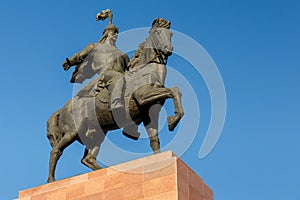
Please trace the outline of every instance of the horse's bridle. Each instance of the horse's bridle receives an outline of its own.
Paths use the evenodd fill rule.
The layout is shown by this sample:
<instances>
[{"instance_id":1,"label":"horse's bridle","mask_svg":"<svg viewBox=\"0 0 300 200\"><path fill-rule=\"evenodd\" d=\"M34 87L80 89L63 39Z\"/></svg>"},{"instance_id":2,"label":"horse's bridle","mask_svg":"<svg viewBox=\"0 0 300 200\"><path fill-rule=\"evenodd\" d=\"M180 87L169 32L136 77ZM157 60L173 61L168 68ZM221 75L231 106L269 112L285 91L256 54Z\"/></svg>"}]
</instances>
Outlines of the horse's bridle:
<instances>
[{"instance_id":1,"label":"horse's bridle","mask_svg":"<svg viewBox=\"0 0 300 200\"><path fill-rule=\"evenodd\" d=\"M156 42L154 42L158 39L154 39L152 35L152 33L149 37L154 47L154 49L153 49L156 54L156 56L154 58L150 59L150 61L145 64L148 64L154 62L157 57L162 63L158 63L156 62L154 63L161 64L167 65L168 57L165 57L164 59L164 55L160 49L162 48L158 48Z\"/></svg>"}]
</instances>

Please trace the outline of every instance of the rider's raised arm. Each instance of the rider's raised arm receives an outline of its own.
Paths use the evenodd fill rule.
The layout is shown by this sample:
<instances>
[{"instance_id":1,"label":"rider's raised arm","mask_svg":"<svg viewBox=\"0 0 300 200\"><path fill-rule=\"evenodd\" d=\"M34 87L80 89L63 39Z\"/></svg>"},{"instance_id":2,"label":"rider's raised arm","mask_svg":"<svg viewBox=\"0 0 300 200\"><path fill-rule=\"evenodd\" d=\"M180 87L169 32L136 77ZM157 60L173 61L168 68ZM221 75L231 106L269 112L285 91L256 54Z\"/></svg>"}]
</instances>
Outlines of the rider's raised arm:
<instances>
[{"instance_id":1,"label":"rider's raised arm","mask_svg":"<svg viewBox=\"0 0 300 200\"><path fill-rule=\"evenodd\" d=\"M88 55L96 46L96 44L92 43L90 44L89 44L83 49L79 52L74 54L72 57L65 60L62 65L64 69L65 70L67 71L68 70L73 66L80 64L81 64Z\"/></svg>"}]
</instances>

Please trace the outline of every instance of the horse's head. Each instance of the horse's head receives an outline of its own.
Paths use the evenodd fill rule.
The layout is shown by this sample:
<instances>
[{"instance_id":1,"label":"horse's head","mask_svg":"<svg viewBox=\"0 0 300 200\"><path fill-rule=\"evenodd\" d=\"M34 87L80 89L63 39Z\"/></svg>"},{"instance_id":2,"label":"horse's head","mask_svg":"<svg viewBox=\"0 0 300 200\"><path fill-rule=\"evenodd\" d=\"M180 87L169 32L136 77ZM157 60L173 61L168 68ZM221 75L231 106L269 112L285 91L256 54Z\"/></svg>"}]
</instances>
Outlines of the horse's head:
<instances>
[{"instance_id":1,"label":"horse's head","mask_svg":"<svg viewBox=\"0 0 300 200\"><path fill-rule=\"evenodd\" d=\"M152 26L149 37L152 41L153 48L155 48L158 52L162 53L165 58L166 58L172 54L173 46L172 48L171 38L173 34L170 30L170 25L172 24L168 21L162 18L158 18L153 21Z\"/></svg>"}]
</instances>

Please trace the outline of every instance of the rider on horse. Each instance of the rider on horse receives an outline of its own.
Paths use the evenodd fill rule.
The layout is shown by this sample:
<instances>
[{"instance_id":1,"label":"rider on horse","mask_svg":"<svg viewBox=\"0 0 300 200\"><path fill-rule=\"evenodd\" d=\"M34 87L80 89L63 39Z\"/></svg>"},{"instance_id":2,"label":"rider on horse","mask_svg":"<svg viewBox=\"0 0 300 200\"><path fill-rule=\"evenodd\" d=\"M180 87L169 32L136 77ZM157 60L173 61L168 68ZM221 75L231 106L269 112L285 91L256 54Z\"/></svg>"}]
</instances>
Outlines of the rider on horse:
<instances>
[{"instance_id":1,"label":"rider on horse","mask_svg":"<svg viewBox=\"0 0 300 200\"><path fill-rule=\"evenodd\" d=\"M75 83L81 83L85 80L92 77L97 73L100 74L98 78L80 90L76 96L80 98L85 97L90 98L79 103L81 110L86 110L81 114L84 120L83 120L88 126L87 136L91 134L91 132L95 132L98 125L97 119L91 120L96 116L90 116L91 108L94 109L92 103L95 97L101 89L108 89L110 98L110 108L117 113L123 112L124 108L124 92L125 80L123 76L126 69L128 69L128 64L129 60L128 55L123 53L115 47L118 34L118 29L114 24L109 23L103 32L103 35L97 44L90 44L80 52L74 54L71 58L66 60L63 64L64 69L67 70L72 66L77 65L74 71L70 82ZM123 128L123 134L132 139L138 139L140 135L137 125L132 123ZM100 19L105 19L105 17Z\"/></svg>"}]
</instances>

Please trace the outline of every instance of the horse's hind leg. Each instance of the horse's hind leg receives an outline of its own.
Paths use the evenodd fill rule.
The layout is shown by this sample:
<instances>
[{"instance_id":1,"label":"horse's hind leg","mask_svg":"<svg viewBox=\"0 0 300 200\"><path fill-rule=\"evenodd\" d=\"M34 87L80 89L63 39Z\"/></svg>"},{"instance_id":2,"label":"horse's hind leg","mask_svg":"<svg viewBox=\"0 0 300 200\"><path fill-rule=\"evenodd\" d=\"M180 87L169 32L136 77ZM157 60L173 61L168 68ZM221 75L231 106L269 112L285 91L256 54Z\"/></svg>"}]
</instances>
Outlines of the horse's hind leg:
<instances>
[{"instance_id":1,"label":"horse's hind leg","mask_svg":"<svg viewBox=\"0 0 300 200\"><path fill-rule=\"evenodd\" d=\"M47 124L47 137L49 141L52 148L56 145L61 138L62 136L58 126L58 120L60 112L60 110L58 110L48 119Z\"/></svg>"},{"instance_id":2,"label":"horse's hind leg","mask_svg":"<svg viewBox=\"0 0 300 200\"><path fill-rule=\"evenodd\" d=\"M76 140L77 132L74 132L70 134L65 134L59 142L53 147L51 152L50 155L49 170L48 183L55 181L55 171L57 163L57 162L62 154L64 149Z\"/></svg>"},{"instance_id":3,"label":"horse's hind leg","mask_svg":"<svg viewBox=\"0 0 300 200\"><path fill-rule=\"evenodd\" d=\"M135 93L134 92L134 97L137 101L140 106L151 105L152 105L162 100L168 99L169 98L173 98L173 93L170 89L162 87L160 88L156 88L148 89L147 91L147 88L145 89L147 92L143 94Z\"/></svg>"}]
</instances>

